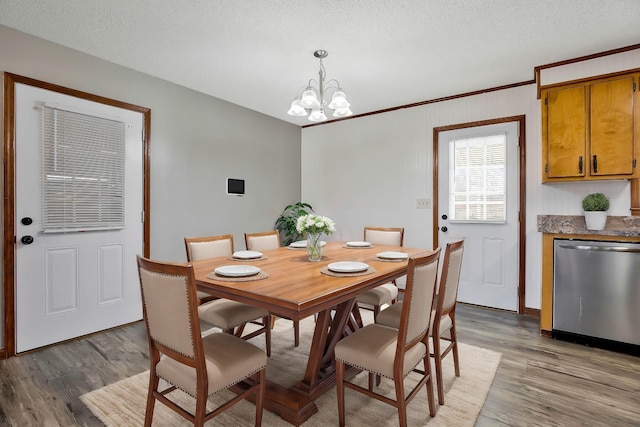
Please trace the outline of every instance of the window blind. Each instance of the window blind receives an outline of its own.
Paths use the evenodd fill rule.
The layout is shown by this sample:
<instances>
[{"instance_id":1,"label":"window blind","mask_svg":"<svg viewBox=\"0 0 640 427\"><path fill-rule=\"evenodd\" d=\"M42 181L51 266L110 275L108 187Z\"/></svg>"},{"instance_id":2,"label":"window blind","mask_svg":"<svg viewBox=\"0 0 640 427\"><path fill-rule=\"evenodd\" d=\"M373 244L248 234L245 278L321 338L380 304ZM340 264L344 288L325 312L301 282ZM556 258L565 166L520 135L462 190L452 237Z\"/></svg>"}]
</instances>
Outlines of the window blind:
<instances>
[{"instance_id":1,"label":"window blind","mask_svg":"<svg viewBox=\"0 0 640 427\"><path fill-rule=\"evenodd\" d=\"M43 141L42 150L43 182L42 224L45 232L62 232L119 229L125 227L124 206L125 178L124 173L124 158L125 124L115 120L43 106Z\"/></svg>"},{"instance_id":2,"label":"window blind","mask_svg":"<svg viewBox=\"0 0 640 427\"><path fill-rule=\"evenodd\" d=\"M452 220L457 221L482 222L497 222L504 223L506 219L506 134L498 134L450 141L450 191L449 196L450 210L453 214Z\"/></svg>"}]
</instances>

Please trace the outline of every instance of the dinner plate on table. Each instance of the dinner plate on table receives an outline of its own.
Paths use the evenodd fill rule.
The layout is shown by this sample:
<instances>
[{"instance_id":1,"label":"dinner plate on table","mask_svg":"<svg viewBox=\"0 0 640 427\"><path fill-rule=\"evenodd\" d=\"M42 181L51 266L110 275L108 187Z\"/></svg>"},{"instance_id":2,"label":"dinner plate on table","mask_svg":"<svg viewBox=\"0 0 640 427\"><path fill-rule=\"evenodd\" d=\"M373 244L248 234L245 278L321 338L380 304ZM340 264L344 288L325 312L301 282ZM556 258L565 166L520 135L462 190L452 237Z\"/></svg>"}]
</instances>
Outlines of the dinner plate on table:
<instances>
[{"instance_id":1,"label":"dinner plate on table","mask_svg":"<svg viewBox=\"0 0 640 427\"><path fill-rule=\"evenodd\" d=\"M225 266L218 267L214 270L216 274L223 276L234 277L242 277L255 275L260 273L261 269L257 267L248 265L229 265Z\"/></svg>"},{"instance_id":2,"label":"dinner plate on table","mask_svg":"<svg viewBox=\"0 0 640 427\"><path fill-rule=\"evenodd\" d=\"M387 251L383 252L379 252L376 256L381 259L394 260L408 259L408 254L403 252Z\"/></svg>"},{"instance_id":3,"label":"dinner plate on table","mask_svg":"<svg viewBox=\"0 0 640 427\"><path fill-rule=\"evenodd\" d=\"M233 258L240 259L255 259L260 258L264 255L262 253L257 251L244 250L242 251L237 251L232 254Z\"/></svg>"},{"instance_id":4,"label":"dinner plate on table","mask_svg":"<svg viewBox=\"0 0 640 427\"><path fill-rule=\"evenodd\" d=\"M370 247L372 246L370 242L364 241L347 241L346 244L347 247L362 248Z\"/></svg>"},{"instance_id":5,"label":"dinner plate on table","mask_svg":"<svg viewBox=\"0 0 640 427\"><path fill-rule=\"evenodd\" d=\"M293 248L306 248L307 246L307 240L299 240L301 241L296 241L290 244L289 246ZM321 241L320 243L321 247L326 245L326 241Z\"/></svg>"},{"instance_id":6,"label":"dinner plate on table","mask_svg":"<svg viewBox=\"0 0 640 427\"><path fill-rule=\"evenodd\" d=\"M369 267L369 265L365 263L352 261L344 261L331 263L326 267L331 271L341 273L352 273L366 271Z\"/></svg>"}]
</instances>

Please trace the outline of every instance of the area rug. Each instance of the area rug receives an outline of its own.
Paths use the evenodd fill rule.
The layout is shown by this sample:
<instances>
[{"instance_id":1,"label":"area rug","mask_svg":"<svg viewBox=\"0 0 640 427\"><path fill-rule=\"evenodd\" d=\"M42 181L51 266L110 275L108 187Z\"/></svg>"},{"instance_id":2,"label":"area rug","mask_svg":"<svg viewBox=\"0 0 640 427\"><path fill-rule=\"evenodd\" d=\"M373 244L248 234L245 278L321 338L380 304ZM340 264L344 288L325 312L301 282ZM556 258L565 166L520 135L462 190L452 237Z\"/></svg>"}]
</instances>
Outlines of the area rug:
<instances>
[{"instance_id":1,"label":"area rug","mask_svg":"<svg viewBox=\"0 0 640 427\"><path fill-rule=\"evenodd\" d=\"M459 343L461 376L456 378L453 371L453 359L450 355L445 358L443 365L445 396L445 405L438 407L436 398L437 413L434 418L429 417L426 390L422 389L408 407L408 426L473 426L481 410L501 360L501 353ZM139 426L144 424L144 419L149 372L145 372L106 386L81 396L81 401L107 426ZM267 365L267 377L289 386L303 376L314 323L312 317L301 321L301 340L299 348L294 347L292 323L284 319L277 320L272 337L272 353ZM347 389L345 393L347 426L398 426L396 408ZM206 425L232 427L254 425L255 406L247 401L243 401L208 422ZM316 401L319 411L303 424L308 427L338 425L336 393L334 388ZM160 403L156 403L153 422L153 426L189 426L188 422ZM275 414L265 410L263 417L263 426L284 426L288 424ZM393 398L393 382L383 379L377 390ZM212 408L232 395L228 390L209 398ZM194 399L177 390L170 395L189 406ZM367 373L360 373L355 379L366 387ZM416 382L411 374L405 381L407 391ZM265 340L260 336L250 341L258 346L263 346Z\"/></svg>"}]
</instances>

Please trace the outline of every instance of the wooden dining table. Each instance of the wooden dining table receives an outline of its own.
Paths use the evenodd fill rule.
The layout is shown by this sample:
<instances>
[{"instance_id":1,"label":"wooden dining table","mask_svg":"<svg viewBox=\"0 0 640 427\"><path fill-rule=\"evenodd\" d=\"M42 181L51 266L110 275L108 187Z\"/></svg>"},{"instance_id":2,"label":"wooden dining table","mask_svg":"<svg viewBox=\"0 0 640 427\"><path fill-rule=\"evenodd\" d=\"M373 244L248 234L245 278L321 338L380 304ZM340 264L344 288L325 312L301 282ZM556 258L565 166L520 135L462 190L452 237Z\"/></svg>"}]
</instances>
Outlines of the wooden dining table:
<instances>
[{"instance_id":1,"label":"wooden dining table","mask_svg":"<svg viewBox=\"0 0 640 427\"><path fill-rule=\"evenodd\" d=\"M262 251L263 258L252 261L243 260L242 264L257 266L269 277L243 281L228 281L215 275L214 270L218 267L239 263L227 257L212 258L193 262L198 289L218 297L226 298L264 308L274 315L294 320L301 320L312 315L317 315L304 377L292 386L286 387L273 380L268 381L265 400L265 408L280 415L282 419L298 426L318 411L315 400L335 385L334 347L341 338L362 326L354 315L357 311L355 299L359 293L405 275L407 270L407 260L382 260L377 257L378 253L388 251L403 252L413 256L430 250L393 246L377 245L365 248L350 248L343 242L328 242L324 248L322 259L318 262L309 261L305 248L297 249L286 247ZM351 261L367 263L370 267L366 274L334 276L320 270L337 261Z\"/></svg>"}]
</instances>

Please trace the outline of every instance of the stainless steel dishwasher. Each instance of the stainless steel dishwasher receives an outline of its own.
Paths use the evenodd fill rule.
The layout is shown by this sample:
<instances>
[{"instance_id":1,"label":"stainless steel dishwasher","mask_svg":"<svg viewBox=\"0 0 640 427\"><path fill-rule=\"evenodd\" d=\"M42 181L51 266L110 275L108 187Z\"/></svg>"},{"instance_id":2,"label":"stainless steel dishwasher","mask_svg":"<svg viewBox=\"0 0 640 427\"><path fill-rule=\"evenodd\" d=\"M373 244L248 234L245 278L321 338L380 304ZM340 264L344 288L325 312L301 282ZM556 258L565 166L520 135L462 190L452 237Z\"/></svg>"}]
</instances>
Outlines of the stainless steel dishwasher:
<instances>
[{"instance_id":1,"label":"stainless steel dishwasher","mask_svg":"<svg viewBox=\"0 0 640 427\"><path fill-rule=\"evenodd\" d=\"M635 354L640 348L640 243L555 239L554 244L554 271L553 336L617 350L630 350ZM622 344L623 348L615 348L618 343Z\"/></svg>"}]
</instances>

